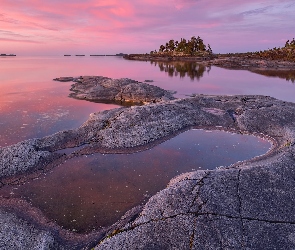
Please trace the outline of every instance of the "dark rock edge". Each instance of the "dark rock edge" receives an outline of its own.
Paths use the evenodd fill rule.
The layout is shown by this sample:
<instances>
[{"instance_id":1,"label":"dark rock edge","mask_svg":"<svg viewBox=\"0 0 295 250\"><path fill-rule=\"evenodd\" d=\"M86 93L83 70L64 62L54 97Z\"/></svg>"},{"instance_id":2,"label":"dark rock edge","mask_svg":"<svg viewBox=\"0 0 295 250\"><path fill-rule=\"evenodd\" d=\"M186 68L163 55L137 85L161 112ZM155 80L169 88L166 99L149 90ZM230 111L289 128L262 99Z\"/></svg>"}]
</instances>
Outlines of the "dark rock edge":
<instances>
[{"instance_id":1,"label":"dark rock edge","mask_svg":"<svg viewBox=\"0 0 295 250\"><path fill-rule=\"evenodd\" d=\"M1 185L9 185L23 181L31 174L42 173L69 158L78 155L99 152L135 152L150 147L189 128L199 128L257 135L272 140L274 147L266 155L232 165L225 168L212 171L198 171L184 174L173 179L166 188L151 198L143 208L136 208L115 225L104 232L97 232L87 239L80 235L63 231L55 225L44 227L46 219L37 220L33 214L39 213L35 208L16 209L18 201L1 200L0 217L2 227L8 224L6 231L1 230L0 247L4 246L6 239L14 248L28 246L43 246L48 248L75 249L88 248L102 240L96 249L218 249L225 248L232 249L241 248L256 249L260 247L267 249L280 248L289 249L294 247L295 241L295 186L294 153L295 104L263 96L211 96L199 95L194 97L129 108L122 108L91 114L90 118L79 128L60 132L43 138L24 141L11 146L0 149L1 162L0 167ZM59 150L70 147L77 147L76 151L67 155L58 152ZM4 220L11 216L9 223ZM11 240L11 234L16 236ZM19 236L26 235L25 239Z\"/></svg>"}]
</instances>

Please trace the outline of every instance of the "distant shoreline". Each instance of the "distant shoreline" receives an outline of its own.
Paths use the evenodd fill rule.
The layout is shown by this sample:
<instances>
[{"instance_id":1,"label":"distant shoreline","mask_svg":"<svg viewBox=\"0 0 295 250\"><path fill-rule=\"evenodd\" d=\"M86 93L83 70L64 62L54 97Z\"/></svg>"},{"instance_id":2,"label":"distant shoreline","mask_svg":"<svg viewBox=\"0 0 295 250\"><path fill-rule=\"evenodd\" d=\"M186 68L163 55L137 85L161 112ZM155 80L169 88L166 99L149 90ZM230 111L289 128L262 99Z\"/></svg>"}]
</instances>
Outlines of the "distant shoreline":
<instances>
[{"instance_id":1,"label":"distant shoreline","mask_svg":"<svg viewBox=\"0 0 295 250\"><path fill-rule=\"evenodd\" d=\"M120 53L118 54L90 54L89 56L93 57L96 56L117 56L122 57L127 55L128 54ZM69 54L64 54L63 56L67 57L74 56L88 56L84 54L77 54L73 55Z\"/></svg>"},{"instance_id":2,"label":"distant shoreline","mask_svg":"<svg viewBox=\"0 0 295 250\"><path fill-rule=\"evenodd\" d=\"M17 56L15 54L0 54L0 57L10 57Z\"/></svg>"},{"instance_id":3,"label":"distant shoreline","mask_svg":"<svg viewBox=\"0 0 295 250\"><path fill-rule=\"evenodd\" d=\"M167 62L172 61L197 62L204 65L211 66L211 65L229 69L245 69L249 70L258 69L269 69L280 70L295 69L295 61L279 60L274 60L266 58L258 58L252 57L247 54L219 54L199 56L179 56L155 54L131 54L129 55L125 55L124 59L130 60L145 61L160 61Z\"/></svg>"}]
</instances>

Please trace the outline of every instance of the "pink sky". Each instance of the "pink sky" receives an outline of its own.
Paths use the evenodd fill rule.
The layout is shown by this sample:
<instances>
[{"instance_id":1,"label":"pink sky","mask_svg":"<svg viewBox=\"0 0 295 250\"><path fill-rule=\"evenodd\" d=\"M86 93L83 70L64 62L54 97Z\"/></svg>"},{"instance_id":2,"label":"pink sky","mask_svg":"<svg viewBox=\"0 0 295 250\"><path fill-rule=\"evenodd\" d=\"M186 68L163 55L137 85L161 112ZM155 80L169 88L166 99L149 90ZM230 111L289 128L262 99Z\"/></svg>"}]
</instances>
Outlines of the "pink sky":
<instances>
[{"instance_id":1,"label":"pink sky","mask_svg":"<svg viewBox=\"0 0 295 250\"><path fill-rule=\"evenodd\" d=\"M110 54L122 52L127 53L145 53L159 48L160 45L172 39L178 40L182 37L187 39L193 36L201 36L206 44L210 44L215 53L256 51L274 47L283 46L286 40L295 38L295 0L205 0L168 0L164 1L154 0L25 0L0 0L0 53L15 53L19 55L57 55L82 53L87 54Z\"/></svg>"}]
</instances>

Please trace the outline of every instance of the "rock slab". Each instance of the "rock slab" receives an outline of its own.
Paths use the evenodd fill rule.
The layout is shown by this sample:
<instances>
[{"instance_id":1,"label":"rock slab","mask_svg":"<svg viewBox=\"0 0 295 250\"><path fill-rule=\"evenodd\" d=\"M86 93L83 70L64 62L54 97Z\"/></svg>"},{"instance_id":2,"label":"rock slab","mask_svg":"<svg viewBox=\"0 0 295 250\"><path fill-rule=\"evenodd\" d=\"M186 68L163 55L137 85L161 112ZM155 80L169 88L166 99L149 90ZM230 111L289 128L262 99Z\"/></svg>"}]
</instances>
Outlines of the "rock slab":
<instances>
[{"instance_id":1,"label":"rock slab","mask_svg":"<svg viewBox=\"0 0 295 250\"><path fill-rule=\"evenodd\" d=\"M240 162L222 169L211 171L198 171L184 174L173 179L166 188L150 198L141 210L137 212L123 223L117 223L114 231L101 239L94 249L244 249L295 249L295 243L295 104L281 101L274 98L263 96L211 96L199 95L190 98L153 103L147 105L122 108L91 114L90 118L79 128L61 132L43 138L25 141L12 146L0 148L1 185L8 185L7 179L42 167L39 162L54 162L59 150L77 146L76 155L98 152L134 152L149 147L190 128L220 129L233 132L260 135L272 140L274 147L269 153L252 161ZM2 222L4 226L8 218L15 218L15 226L7 226L1 232L0 239L7 239L13 235L26 235L15 239L14 245L39 246L41 238L45 248L60 242L50 228L40 233L37 225L23 217L14 217L14 211L1 210ZM25 228L17 226L19 221L27 221ZM41 157L47 161L39 161Z\"/></svg>"}]
</instances>

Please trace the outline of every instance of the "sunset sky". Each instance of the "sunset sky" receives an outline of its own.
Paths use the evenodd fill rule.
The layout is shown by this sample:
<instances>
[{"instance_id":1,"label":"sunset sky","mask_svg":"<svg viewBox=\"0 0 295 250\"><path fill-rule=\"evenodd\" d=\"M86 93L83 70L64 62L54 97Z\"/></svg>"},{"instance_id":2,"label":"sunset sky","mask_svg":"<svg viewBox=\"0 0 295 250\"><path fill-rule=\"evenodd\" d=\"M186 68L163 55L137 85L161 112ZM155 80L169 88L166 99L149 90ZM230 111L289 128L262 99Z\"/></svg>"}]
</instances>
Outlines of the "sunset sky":
<instances>
[{"instance_id":1,"label":"sunset sky","mask_svg":"<svg viewBox=\"0 0 295 250\"><path fill-rule=\"evenodd\" d=\"M159 48L160 45L172 39L178 40L182 37L187 39L193 36L200 36L206 44L210 44L214 53L256 51L284 45L286 40L295 38L295 0L289 0L170 0L163 1L155 0L51 0L0 0L0 53L15 53L19 55L61 55L66 53L101 54L107 53L109 54L122 52L127 53L145 53Z\"/></svg>"}]
</instances>

